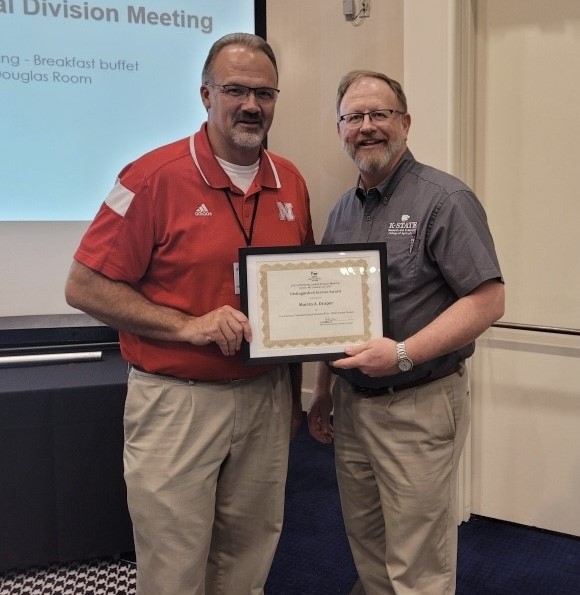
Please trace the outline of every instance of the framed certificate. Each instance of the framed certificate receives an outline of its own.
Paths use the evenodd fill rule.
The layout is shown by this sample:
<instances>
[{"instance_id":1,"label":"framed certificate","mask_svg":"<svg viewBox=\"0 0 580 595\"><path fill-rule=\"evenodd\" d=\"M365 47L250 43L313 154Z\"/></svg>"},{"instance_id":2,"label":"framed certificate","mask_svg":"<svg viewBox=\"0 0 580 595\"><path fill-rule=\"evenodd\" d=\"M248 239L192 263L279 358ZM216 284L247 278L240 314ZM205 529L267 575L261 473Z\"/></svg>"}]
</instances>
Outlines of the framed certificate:
<instances>
[{"instance_id":1,"label":"framed certificate","mask_svg":"<svg viewBox=\"0 0 580 595\"><path fill-rule=\"evenodd\" d=\"M343 357L345 346L388 335L388 294L385 243L286 247L249 247L239 249L239 262L241 309L248 316L252 330L252 342L242 344L242 353L247 364L304 361L331 360Z\"/></svg>"}]
</instances>

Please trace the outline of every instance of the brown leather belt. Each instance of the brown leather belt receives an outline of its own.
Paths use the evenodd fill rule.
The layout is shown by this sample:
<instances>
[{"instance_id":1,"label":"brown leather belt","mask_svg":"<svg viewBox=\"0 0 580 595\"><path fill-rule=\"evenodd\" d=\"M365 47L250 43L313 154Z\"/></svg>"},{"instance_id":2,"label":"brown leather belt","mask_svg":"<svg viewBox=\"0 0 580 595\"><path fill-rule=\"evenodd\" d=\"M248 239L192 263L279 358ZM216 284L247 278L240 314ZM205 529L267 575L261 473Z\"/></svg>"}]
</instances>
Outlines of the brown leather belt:
<instances>
[{"instance_id":1,"label":"brown leather belt","mask_svg":"<svg viewBox=\"0 0 580 595\"><path fill-rule=\"evenodd\" d=\"M460 362L455 370L446 374L439 376L437 375L431 376L406 383L402 383L392 386L387 386L375 388L371 388L352 385L351 384L353 391L365 397L372 397L381 396L387 394L393 394L400 391L416 387L440 380L456 373L463 375L465 362Z\"/></svg>"}]
</instances>

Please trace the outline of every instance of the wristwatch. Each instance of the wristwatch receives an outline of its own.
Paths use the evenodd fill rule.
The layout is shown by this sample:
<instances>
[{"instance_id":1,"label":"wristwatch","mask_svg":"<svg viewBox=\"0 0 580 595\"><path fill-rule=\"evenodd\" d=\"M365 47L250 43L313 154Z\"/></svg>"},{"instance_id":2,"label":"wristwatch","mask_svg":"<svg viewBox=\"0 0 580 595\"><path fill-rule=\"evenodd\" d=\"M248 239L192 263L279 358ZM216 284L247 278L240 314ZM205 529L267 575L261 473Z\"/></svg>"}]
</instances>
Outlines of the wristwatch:
<instances>
[{"instance_id":1,"label":"wristwatch","mask_svg":"<svg viewBox=\"0 0 580 595\"><path fill-rule=\"evenodd\" d=\"M401 372L407 372L412 370L414 364L408 356L406 351L405 342L400 342L396 344L397 361L398 367Z\"/></svg>"}]
</instances>

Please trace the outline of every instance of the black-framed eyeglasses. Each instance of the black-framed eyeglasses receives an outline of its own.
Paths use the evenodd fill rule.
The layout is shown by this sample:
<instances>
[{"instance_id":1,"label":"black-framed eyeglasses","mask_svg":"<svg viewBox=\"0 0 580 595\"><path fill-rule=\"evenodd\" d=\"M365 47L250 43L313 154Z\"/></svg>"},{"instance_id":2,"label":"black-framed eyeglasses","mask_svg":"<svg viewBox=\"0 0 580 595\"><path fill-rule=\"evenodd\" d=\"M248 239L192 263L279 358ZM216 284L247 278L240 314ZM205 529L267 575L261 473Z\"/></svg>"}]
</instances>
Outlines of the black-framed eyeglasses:
<instances>
[{"instance_id":1,"label":"black-framed eyeglasses","mask_svg":"<svg viewBox=\"0 0 580 595\"><path fill-rule=\"evenodd\" d=\"M259 87L255 88L237 84L225 84L225 85L206 82L205 84L210 87L219 88L222 93L231 99L246 100L252 92L259 103L271 103L276 100L280 90L278 89L267 87Z\"/></svg>"},{"instance_id":2,"label":"black-framed eyeglasses","mask_svg":"<svg viewBox=\"0 0 580 595\"><path fill-rule=\"evenodd\" d=\"M367 112L356 112L343 115L339 117L339 123L344 123L346 127L353 128L360 127L364 121L364 117L368 115L371 122L378 124L383 123L395 117L396 114L404 115L405 112L398 110L384 108L386 109L375 110Z\"/></svg>"}]
</instances>

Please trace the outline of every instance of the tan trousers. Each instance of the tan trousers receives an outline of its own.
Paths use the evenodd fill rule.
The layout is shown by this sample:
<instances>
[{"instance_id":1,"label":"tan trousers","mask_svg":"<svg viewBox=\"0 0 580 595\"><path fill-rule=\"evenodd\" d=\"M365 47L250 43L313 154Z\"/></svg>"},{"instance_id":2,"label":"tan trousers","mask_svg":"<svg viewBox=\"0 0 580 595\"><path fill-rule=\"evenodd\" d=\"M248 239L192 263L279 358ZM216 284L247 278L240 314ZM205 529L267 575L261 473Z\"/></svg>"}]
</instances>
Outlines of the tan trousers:
<instances>
[{"instance_id":1,"label":"tan trousers","mask_svg":"<svg viewBox=\"0 0 580 595\"><path fill-rule=\"evenodd\" d=\"M258 378L220 383L197 383L148 374L132 369L130 373L124 421L125 435L124 463L129 509L133 523L137 566L137 595L261 595L281 532L288 457L291 408L290 382L287 367L282 367Z\"/></svg>"},{"instance_id":2,"label":"tan trousers","mask_svg":"<svg viewBox=\"0 0 580 595\"><path fill-rule=\"evenodd\" d=\"M463 366L460 372L425 385L384 396L369 398L353 392L348 383L338 378L334 388L334 420L336 469L345 524L356 567L366 595L448 595L455 594L457 545L456 498L456 480L458 463L470 422L470 397L467 371Z\"/></svg>"}]
</instances>

